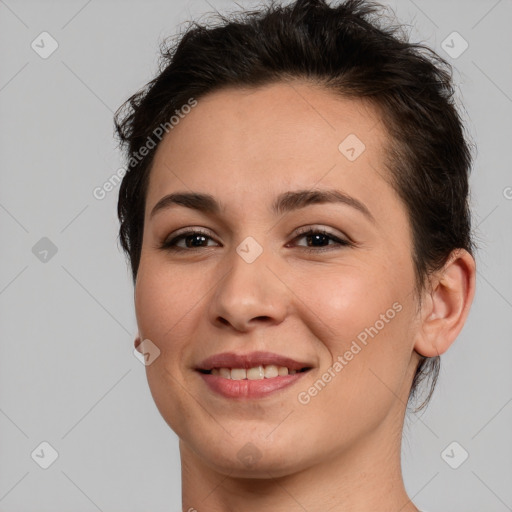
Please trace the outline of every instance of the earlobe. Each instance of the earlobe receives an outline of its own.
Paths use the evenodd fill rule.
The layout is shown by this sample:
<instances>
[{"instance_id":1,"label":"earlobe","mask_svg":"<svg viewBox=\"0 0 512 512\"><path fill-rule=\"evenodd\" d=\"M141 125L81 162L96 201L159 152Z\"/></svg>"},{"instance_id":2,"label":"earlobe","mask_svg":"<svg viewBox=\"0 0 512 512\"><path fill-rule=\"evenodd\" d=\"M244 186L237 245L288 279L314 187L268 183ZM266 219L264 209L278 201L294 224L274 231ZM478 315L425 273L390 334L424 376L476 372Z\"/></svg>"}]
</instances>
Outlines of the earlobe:
<instances>
[{"instance_id":1,"label":"earlobe","mask_svg":"<svg viewBox=\"0 0 512 512\"><path fill-rule=\"evenodd\" d=\"M464 248L453 251L443 269L432 278L432 287L428 297L427 306L422 311L420 330L414 347L417 352L426 357L434 357L442 354L447 351L462 329L467 318L474 297L476 268L474 259Z\"/></svg>"},{"instance_id":2,"label":"earlobe","mask_svg":"<svg viewBox=\"0 0 512 512\"><path fill-rule=\"evenodd\" d=\"M137 351L139 346L141 342L140 334L137 334L137 335L134 341L134 347Z\"/></svg>"}]
</instances>

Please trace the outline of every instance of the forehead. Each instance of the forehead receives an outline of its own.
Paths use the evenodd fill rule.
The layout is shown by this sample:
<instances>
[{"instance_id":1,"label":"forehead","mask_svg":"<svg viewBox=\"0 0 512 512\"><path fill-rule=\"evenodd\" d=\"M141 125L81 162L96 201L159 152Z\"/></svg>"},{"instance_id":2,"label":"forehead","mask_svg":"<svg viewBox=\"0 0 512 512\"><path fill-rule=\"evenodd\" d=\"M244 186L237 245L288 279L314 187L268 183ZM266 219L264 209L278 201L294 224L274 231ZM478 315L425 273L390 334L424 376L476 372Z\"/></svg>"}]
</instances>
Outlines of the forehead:
<instances>
[{"instance_id":1,"label":"forehead","mask_svg":"<svg viewBox=\"0 0 512 512\"><path fill-rule=\"evenodd\" d=\"M333 187L349 185L356 188L375 188L379 182L374 181L385 172L383 166L388 138L376 108L367 101L343 98L319 86L301 82L271 84L255 88L228 88L213 92L197 100L197 106L182 118L163 139L157 150L151 172L148 194L148 206L170 188L213 189L220 194L220 186L226 195L244 189L244 194L277 193L287 188L310 188L316 184Z\"/></svg>"}]
</instances>

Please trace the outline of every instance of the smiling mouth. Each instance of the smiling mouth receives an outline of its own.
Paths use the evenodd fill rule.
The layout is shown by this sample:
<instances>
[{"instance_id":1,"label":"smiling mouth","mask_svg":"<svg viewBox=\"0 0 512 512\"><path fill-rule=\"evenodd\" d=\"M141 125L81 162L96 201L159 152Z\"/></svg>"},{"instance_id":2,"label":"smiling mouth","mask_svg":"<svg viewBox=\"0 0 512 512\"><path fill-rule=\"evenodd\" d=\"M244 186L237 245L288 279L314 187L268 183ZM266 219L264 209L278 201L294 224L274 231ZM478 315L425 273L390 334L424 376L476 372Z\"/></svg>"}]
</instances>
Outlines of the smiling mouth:
<instances>
[{"instance_id":1,"label":"smiling mouth","mask_svg":"<svg viewBox=\"0 0 512 512\"><path fill-rule=\"evenodd\" d=\"M254 380L271 379L277 377L281 377L298 373L303 373L311 370L311 367L305 367L298 370L292 369L291 371L288 367L275 365L261 365L245 369L246 368L213 368L209 370L202 369L198 369L199 373L218 376L231 380Z\"/></svg>"}]
</instances>

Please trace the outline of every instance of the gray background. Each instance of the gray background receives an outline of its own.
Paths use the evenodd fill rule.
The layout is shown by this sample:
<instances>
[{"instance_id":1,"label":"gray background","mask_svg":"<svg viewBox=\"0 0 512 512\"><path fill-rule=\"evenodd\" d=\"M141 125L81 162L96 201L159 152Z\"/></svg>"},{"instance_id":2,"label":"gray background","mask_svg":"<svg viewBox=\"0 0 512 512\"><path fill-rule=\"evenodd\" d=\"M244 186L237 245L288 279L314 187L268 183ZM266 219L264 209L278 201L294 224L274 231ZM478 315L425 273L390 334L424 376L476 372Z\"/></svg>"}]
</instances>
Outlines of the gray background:
<instances>
[{"instance_id":1,"label":"gray background","mask_svg":"<svg viewBox=\"0 0 512 512\"><path fill-rule=\"evenodd\" d=\"M99 201L91 194L124 164L114 142L112 114L125 99L152 78L156 69L159 41L177 31L180 23L216 8L235 8L234 2L197 0L151 1L40 1L0 0L0 160L1 164L0 221L2 240L0 255L0 511L180 511L180 471L177 438L162 419L153 402L142 365L132 354L136 330L130 274L117 244L116 189ZM411 39L428 43L455 66L455 81L467 112L462 115L479 150L472 177L472 203L479 249L476 299L464 331L444 357L437 389L428 411L407 418L403 447L403 469L407 490L418 507L432 512L497 512L512 511L512 399L511 344L512 312L511 233L512 203L511 140L512 130L511 1L402 1L389 3L401 22L412 24ZM45 60L30 47L43 30L49 32L60 46ZM447 55L440 44L455 30L470 44L457 59ZM51 453L43 448L30 457L43 440L51 444L60 456L47 470L37 465ZM470 457L454 470L441 455L454 440L462 447L447 450L454 465L465 449ZM47 241L39 242L46 236L58 250L40 261Z\"/></svg>"}]
</instances>

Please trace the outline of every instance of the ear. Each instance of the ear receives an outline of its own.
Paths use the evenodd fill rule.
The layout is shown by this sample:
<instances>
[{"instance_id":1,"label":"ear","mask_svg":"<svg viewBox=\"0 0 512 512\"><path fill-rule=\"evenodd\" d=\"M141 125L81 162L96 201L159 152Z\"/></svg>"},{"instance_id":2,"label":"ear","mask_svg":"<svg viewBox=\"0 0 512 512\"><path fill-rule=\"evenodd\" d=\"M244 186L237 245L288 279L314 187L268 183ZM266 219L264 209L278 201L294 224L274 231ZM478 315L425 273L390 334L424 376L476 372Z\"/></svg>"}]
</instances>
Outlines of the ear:
<instances>
[{"instance_id":1,"label":"ear","mask_svg":"<svg viewBox=\"0 0 512 512\"><path fill-rule=\"evenodd\" d=\"M465 249L456 249L451 254L447 262L441 271L432 276L430 291L425 293L421 311L421 323L414 348L418 353L426 357L435 357L447 351L462 329L467 317L474 297L476 277L476 265L473 257Z\"/></svg>"}]
</instances>

